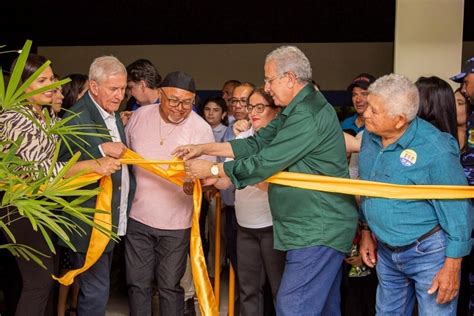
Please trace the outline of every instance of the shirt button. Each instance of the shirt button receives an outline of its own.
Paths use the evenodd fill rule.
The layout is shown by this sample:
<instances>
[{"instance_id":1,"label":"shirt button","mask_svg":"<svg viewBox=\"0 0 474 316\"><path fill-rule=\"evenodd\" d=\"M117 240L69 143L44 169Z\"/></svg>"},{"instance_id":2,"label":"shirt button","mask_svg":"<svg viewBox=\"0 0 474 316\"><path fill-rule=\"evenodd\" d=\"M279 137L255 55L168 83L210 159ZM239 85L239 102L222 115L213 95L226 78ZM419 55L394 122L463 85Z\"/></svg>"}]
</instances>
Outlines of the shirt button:
<instances>
[{"instance_id":1,"label":"shirt button","mask_svg":"<svg viewBox=\"0 0 474 316\"><path fill-rule=\"evenodd\" d=\"M121 186L120 187L119 185L118 190L121 190Z\"/></svg>"}]
</instances>

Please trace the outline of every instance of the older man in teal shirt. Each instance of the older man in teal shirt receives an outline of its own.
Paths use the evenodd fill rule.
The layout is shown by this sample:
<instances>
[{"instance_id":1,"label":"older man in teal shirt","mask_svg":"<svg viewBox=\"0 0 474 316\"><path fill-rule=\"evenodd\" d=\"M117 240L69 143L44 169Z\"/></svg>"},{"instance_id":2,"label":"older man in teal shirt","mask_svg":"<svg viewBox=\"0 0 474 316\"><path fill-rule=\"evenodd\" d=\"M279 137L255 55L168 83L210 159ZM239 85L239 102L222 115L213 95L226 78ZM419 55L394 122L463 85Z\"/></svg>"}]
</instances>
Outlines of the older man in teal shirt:
<instances>
[{"instance_id":1,"label":"older man in teal shirt","mask_svg":"<svg viewBox=\"0 0 474 316\"><path fill-rule=\"evenodd\" d=\"M456 315L456 306L461 259L471 251L471 206L468 200L401 200L364 197L362 201L362 218L365 228L362 234L360 250L365 263L372 267L377 261L377 274L380 282L377 291L377 315L411 315L416 297L420 315ZM369 87L368 107L364 114L367 133L364 134L359 160L360 179L404 185L467 185L459 157L459 148L456 140L449 134L443 133L427 122L416 117L419 101L418 91L415 85L401 75L388 75L379 79ZM372 230L379 242L377 260L370 230Z\"/></svg>"},{"instance_id":2,"label":"older man in teal shirt","mask_svg":"<svg viewBox=\"0 0 474 316\"><path fill-rule=\"evenodd\" d=\"M229 177L238 189L261 182L279 171L286 171L348 178L348 173L343 134L333 108L319 92L315 91L311 83L311 66L306 56L297 47L283 46L267 55L265 66L265 90L273 97L275 104L285 107L280 113L266 128L262 128L254 137L229 142L180 147L175 152L186 159L193 158L205 154L234 157L234 161L213 165L201 160L191 160L186 163L187 172L194 178ZM277 297L277 315L340 315L340 294L341 266L345 253L349 251L357 224L357 213L353 196L314 191L269 184L269 198L274 226L274 248L287 251L285 270Z\"/></svg>"}]
</instances>

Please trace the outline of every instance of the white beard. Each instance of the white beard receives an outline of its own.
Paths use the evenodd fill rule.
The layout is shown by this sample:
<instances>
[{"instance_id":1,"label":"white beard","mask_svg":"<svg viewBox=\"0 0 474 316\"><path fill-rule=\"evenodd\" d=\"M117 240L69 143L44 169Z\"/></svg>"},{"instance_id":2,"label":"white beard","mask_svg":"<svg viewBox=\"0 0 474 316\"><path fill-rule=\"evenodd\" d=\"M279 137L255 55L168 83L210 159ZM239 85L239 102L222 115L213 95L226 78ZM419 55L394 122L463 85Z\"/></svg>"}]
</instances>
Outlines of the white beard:
<instances>
[{"instance_id":1,"label":"white beard","mask_svg":"<svg viewBox=\"0 0 474 316\"><path fill-rule=\"evenodd\" d=\"M174 124L179 124L183 122L187 117L187 116L182 118L181 120L177 121L174 120L174 118L173 120L169 114L168 117L167 117L170 122Z\"/></svg>"}]
</instances>

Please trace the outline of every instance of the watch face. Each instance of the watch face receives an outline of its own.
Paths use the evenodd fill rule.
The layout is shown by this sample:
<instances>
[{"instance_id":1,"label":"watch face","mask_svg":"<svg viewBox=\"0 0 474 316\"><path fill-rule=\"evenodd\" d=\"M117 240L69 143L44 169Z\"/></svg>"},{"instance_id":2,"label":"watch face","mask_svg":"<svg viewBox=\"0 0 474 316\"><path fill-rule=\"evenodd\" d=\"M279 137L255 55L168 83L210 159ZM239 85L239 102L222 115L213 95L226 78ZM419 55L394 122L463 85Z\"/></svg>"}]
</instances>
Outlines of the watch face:
<instances>
[{"instance_id":1,"label":"watch face","mask_svg":"<svg viewBox=\"0 0 474 316\"><path fill-rule=\"evenodd\" d=\"M211 168L211 174L214 176L218 176L219 170L217 165L213 165Z\"/></svg>"}]
</instances>

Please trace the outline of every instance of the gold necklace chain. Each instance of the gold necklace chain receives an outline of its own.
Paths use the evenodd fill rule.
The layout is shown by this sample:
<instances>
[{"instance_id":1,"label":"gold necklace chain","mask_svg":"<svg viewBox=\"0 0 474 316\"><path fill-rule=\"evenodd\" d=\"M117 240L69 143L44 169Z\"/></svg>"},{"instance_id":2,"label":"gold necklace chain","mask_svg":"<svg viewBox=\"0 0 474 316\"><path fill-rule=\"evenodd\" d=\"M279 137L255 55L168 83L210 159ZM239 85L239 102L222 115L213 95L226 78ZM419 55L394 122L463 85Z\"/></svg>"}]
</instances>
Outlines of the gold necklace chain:
<instances>
[{"instance_id":1,"label":"gold necklace chain","mask_svg":"<svg viewBox=\"0 0 474 316\"><path fill-rule=\"evenodd\" d=\"M161 114L159 111L159 131L160 145L161 147L164 143L164 142L171 134L176 128L178 125L176 124L172 129L166 136L167 137L162 137L162 129L161 125L162 125L161 121L163 120L161 116Z\"/></svg>"}]
</instances>

